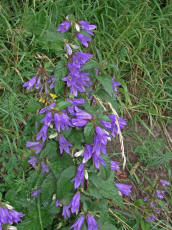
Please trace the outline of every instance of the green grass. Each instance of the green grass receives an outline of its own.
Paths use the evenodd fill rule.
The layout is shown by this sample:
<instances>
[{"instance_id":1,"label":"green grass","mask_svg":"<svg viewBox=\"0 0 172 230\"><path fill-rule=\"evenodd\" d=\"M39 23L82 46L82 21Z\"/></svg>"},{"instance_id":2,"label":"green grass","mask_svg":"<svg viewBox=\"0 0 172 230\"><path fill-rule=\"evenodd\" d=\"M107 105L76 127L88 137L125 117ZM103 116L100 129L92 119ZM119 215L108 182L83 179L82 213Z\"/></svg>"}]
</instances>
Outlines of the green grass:
<instances>
[{"instance_id":1,"label":"green grass","mask_svg":"<svg viewBox=\"0 0 172 230\"><path fill-rule=\"evenodd\" d=\"M130 121L128 127L136 127L139 123L147 132L147 137L143 137L141 133L126 131L125 136L130 135L135 136L137 146L132 147L132 142L130 147L133 148L134 154L139 155L139 161L142 165L141 172L144 177L144 171L151 167L155 168L162 167L166 168L169 178L171 177L170 163L171 159L171 146L167 132L167 126L171 124L172 86L171 72L172 68L171 35L172 37L172 4L169 0L164 7L163 1L153 0L149 1L143 0L139 0L135 1L131 0L90 0L86 1L82 0L48 0L44 1L36 0L31 1L27 0L9 0L11 1L2 0L0 4L0 15L1 19L0 32L0 60L1 64L0 71L0 150L2 153L0 157L0 162L2 166L0 170L1 176L3 182L0 187L4 193L13 184L9 181L15 179L20 184L24 183L22 179L26 169L25 166L27 154L24 149L25 142L28 138L32 139L32 131L27 124L34 123L35 115L35 110L30 106L38 102L31 94L26 94L26 92L22 87L22 83L34 75L39 64L41 63L47 66L55 64L60 54L60 50L54 51L50 48L43 48L42 38L45 32L49 31L49 40L55 39L51 33L51 29L58 26L58 22L64 21L64 16L74 14L77 20L87 20L93 24L97 24L97 29L95 33L95 38L91 45L94 55L98 58L100 62L105 63L106 69L108 73L122 83L122 87L119 90L118 100L119 104L120 114L125 117ZM128 225L133 229L139 229L138 224L140 220L135 220L134 216L138 209L137 205L132 208L129 222L124 215L123 220L119 220L120 225L119 230L124 228L129 229ZM155 137L155 133L151 130L157 122L162 127L162 136L163 140L160 147L160 139ZM131 176L131 180L138 186L141 182L136 170L136 174ZM152 229L171 229L165 221L166 225L160 224L161 228L154 226ZM148 228L146 224L142 223L141 226L143 230ZM20 165L18 172L15 174L15 168ZM25 163L21 167L21 160L25 159ZM163 217L171 215L166 211ZM129 166L129 171L133 166L133 161ZM164 148L166 152L164 156L162 152ZM121 216L118 212L116 216ZM28 114L29 111L34 114Z\"/></svg>"}]
</instances>

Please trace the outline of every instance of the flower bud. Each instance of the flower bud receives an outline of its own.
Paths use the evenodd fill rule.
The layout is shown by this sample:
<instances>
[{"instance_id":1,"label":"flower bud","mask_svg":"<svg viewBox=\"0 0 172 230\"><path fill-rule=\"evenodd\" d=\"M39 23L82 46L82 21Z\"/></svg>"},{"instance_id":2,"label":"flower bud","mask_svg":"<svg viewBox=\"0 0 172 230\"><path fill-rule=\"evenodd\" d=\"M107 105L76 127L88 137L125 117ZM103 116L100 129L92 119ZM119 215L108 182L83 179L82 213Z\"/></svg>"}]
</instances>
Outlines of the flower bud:
<instances>
[{"instance_id":1,"label":"flower bud","mask_svg":"<svg viewBox=\"0 0 172 230\"><path fill-rule=\"evenodd\" d=\"M79 151L74 154L75 157L78 157L82 155L84 151L83 149Z\"/></svg>"},{"instance_id":2,"label":"flower bud","mask_svg":"<svg viewBox=\"0 0 172 230\"><path fill-rule=\"evenodd\" d=\"M84 172L85 179L88 180L88 171L86 169Z\"/></svg>"},{"instance_id":3,"label":"flower bud","mask_svg":"<svg viewBox=\"0 0 172 230\"><path fill-rule=\"evenodd\" d=\"M57 132L55 133L50 135L49 138L50 139L52 139L58 136Z\"/></svg>"},{"instance_id":4,"label":"flower bud","mask_svg":"<svg viewBox=\"0 0 172 230\"><path fill-rule=\"evenodd\" d=\"M80 32L80 28L79 24L75 23L75 29L78 31L76 32Z\"/></svg>"}]
</instances>

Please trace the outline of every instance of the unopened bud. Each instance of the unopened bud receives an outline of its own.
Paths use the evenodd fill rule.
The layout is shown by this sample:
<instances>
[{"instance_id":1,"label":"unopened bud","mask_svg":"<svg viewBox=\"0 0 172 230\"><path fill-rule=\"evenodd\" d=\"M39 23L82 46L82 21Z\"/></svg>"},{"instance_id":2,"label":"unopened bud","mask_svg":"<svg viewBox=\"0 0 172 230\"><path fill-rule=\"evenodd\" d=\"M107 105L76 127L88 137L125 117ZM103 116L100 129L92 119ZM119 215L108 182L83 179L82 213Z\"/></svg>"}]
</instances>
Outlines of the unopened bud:
<instances>
[{"instance_id":1,"label":"unopened bud","mask_svg":"<svg viewBox=\"0 0 172 230\"><path fill-rule=\"evenodd\" d=\"M79 151L74 154L75 157L78 157L82 155L84 151L83 149Z\"/></svg>"},{"instance_id":2,"label":"unopened bud","mask_svg":"<svg viewBox=\"0 0 172 230\"><path fill-rule=\"evenodd\" d=\"M11 205L7 204L5 204L6 208L10 210L13 210L14 209Z\"/></svg>"},{"instance_id":3,"label":"unopened bud","mask_svg":"<svg viewBox=\"0 0 172 230\"><path fill-rule=\"evenodd\" d=\"M16 230L18 229L14 226L10 226L6 229L9 230Z\"/></svg>"},{"instance_id":4,"label":"unopened bud","mask_svg":"<svg viewBox=\"0 0 172 230\"><path fill-rule=\"evenodd\" d=\"M86 169L84 172L85 179L88 180L88 171Z\"/></svg>"},{"instance_id":5,"label":"unopened bud","mask_svg":"<svg viewBox=\"0 0 172 230\"><path fill-rule=\"evenodd\" d=\"M80 26L76 23L75 22L75 27L78 33L79 31L80 33Z\"/></svg>"},{"instance_id":6,"label":"unopened bud","mask_svg":"<svg viewBox=\"0 0 172 230\"><path fill-rule=\"evenodd\" d=\"M57 132L55 133L50 135L49 138L50 139L52 139L58 136Z\"/></svg>"},{"instance_id":7,"label":"unopened bud","mask_svg":"<svg viewBox=\"0 0 172 230\"><path fill-rule=\"evenodd\" d=\"M79 49L81 47L76 45L71 44L69 45L74 49Z\"/></svg>"}]
</instances>

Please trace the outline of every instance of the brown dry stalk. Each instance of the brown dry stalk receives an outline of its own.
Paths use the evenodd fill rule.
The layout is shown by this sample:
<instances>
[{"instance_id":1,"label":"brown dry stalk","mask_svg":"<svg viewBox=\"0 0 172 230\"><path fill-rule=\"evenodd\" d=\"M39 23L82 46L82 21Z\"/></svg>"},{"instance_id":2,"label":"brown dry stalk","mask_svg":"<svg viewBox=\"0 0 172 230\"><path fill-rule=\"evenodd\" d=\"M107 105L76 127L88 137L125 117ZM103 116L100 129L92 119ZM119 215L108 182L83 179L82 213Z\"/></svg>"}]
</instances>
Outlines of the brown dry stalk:
<instances>
[{"instance_id":1,"label":"brown dry stalk","mask_svg":"<svg viewBox=\"0 0 172 230\"><path fill-rule=\"evenodd\" d=\"M94 98L98 101L105 111L107 111L106 106L105 108L104 104L108 104L112 112L115 116L115 123L117 126L119 137L120 144L121 148L121 153L123 160L123 170L125 169L126 163L126 158L124 148L124 143L123 138L119 124L117 117L119 117L116 111L113 107L111 103L110 102L106 103L103 103L103 101L101 99L94 95Z\"/></svg>"}]
</instances>

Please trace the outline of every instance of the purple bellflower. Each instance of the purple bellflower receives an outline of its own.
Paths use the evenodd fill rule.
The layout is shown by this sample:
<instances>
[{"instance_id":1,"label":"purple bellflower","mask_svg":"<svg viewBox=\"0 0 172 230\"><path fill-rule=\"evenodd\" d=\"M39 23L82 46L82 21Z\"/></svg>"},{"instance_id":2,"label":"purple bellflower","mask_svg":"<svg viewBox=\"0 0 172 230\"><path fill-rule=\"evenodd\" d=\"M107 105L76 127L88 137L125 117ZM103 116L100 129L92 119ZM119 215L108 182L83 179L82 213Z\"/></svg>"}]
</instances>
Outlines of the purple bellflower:
<instances>
[{"instance_id":1,"label":"purple bellflower","mask_svg":"<svg viewBox=\"0 0 172 230\"><path fill-rule=\"evenodd\" d=\"M23 87L26 87L27 91L30 89L31 89L31 92L33 87L36 82L37 78L35 75L33 78L32 78L28 81L23 84Z\"/></svg>"},{"instance_id":2,"label":"purple bellflower","mask_svg":"<svg viewBox=\"0 0 172 230\"><path fill-rule=\"evenodd\" d=\"M106 149L107 141L109 136L107 132L98 126L96 126L96 135L94 136L93 151L97 156L99 156L101 151L103 153L106 154Z\"/></svg>"},{"instance_id":3,"label":"purple bellflower","mask_svg":"<svg viewBox=\"0 0 172 230\"><path fill-rule=\"evenodd\" d=\"M70 204L68 205L63 205L62 217L63 216L65 218L70 218L71 212L70 214L70 209L71 205Z\"/></svg>"},{"instance_id":4,"label":"purple bellflower","mask_svg":"<svg viewBox=\"0 0 172 230\"><path fill-rule=\"evenodd\" d=\"M88 22L81 20L83 21L79 21L79 23L81 26L81 28L91 35L93 36L94 35L92 31L90 31L96 29L96 25L92 25Z\"/></svg>"},{"instance_id":5,"label":"purple bellflower","mask_svg":"<svg viewBox=\"0 0 172 230\"><path fill-rule=\"evenodd\" d=\"M76 108L75 111L76 111L75 116L76 114L76 118L81 119L88 120L92 119L92 115L90 114L85 111L78 108Z\"/></svg>"},{"instance_id":6,"label":"purple bellflower","mask_svg":"<svg viewBox=\"0 0 172 230\"><path fill-rule=\"evenodd\" d=\"M65 21L61 23L58 28L57 31L61 33L65 33L70 27L70 22L69 21Z\"/></svg>"},{"instance_id":7,"label":"purple bellflower","mask_svg":"<svg viewBox=\"0 0 172 230\"><path fill-rule=\"evenodd\" d=\"M111 127L111 135L114 136L115 136L115 132L117 135L118 133L119 135L118 130L116 123L116 116L114 114L110 114L109 117L110 118L112 122ZM117 118L119 125L121 131L124 127L125 127L127 122L125 121L127 120L120 117L117 117Z\"/></svg>"},{"instance_id":8,"label":"purple bellflower","mask_svg":"<svg viewBox=\"0 0 172 230\"><path fill-rule=\"evenodd\" d=\"M65 47L69 56L73 55L72 54L72 50L70 46L68 45L70 44L66 44Z\"/></svg>"},{"instance_id":9,"label":"purple bellflower","mask_svg":"<svg viewBox=\"0 0 172 230\"><path fill-rule=\"evenodd\" d=\"M92 40L91 38L84 35L80 33L78 33L77 36L76 36L79 41L86 47L88 47L88 42Z\"/></svg>"},{"instance_id":10,"label":"purple bellflower","mask_svg":"<svg viewBox=\"0 0 172 230\"><path fill-rule=\"evenodd\" d=\"M41 109L39 113L40 114L50 111L50 109L56 106L56 103L54 102L48 106Z\"/></svg>"},{"instance_id":11,"label":"purple bellflower","mask_svg":"<svg viewBox=\"0 0 172 230\"><path fill-rule=\"evenodd\" d=\"M96 167L98 170L100 168L100 164L102 164L104 167L106 165L105 161L100 157L102 156L95 154L97 153L93 153L92 157L93 163L93 167Z\"/></svg>"},{"instance_id":12,"label":"purple bellflower","mask_svg":"<svg viewBox=\"0 0 172 230\"><path fill-rule=\"evenodd\" d=\"M89 53L78 52L72 57L73 63L77 66L79 67L77 68L82 68L91 57L93 57L93 55Z\"/></svg>"},{"instance_id":13,"label":"purple bellflower","mask_svg":"<svg viewBox=\"0 0 172 230\"><path fill-rule=\"evenodd\" d=\"M96 229L100 228L99 224L97 223L95 219L92 215L88 214L87 218L87 222L88 230L98 230Z\"/></svg>"},{"instance_id":14,"label":"purple bellflower","mask_svg":"<svg viewBox=\"0 0 172 230\"><path fill-rule=\"evenodd\" d=\"M43 143L37 142L32 142L28 141L26 144L27 149L28 148L31 147L35 152L37 154L41 152L43 145Z\"/></svg>"},{"instance_id":15,"label":"purple bellflower","mask_svg":"<svg viewBox=\"0 0 172 230\"><path fill-rule=\"evenodd\" d=\"M42 137L42 141L45 142L47 138L47 134L48 126L47 125L43 125L40 131L37 133L36 138L37 141L41 139Z\"/></svg>"},{"instance_id":16,"label":"purple bellflower","mask_svg":"<svg viewBox=\"0 0 172 230\"><path fill-rule=\"evenodd\" d=\"M121 86L121 83L117 82L116 83L114 78L112 78L112 84L113 88L116 93L118 92L117 89L118 86Z\"/></svg>"},{"instance_id":17,"label":"purple bellflower","mask_svg":"<svg viewBox=\"0 0 172 230\"><path fill-rule=\"evenodd\" d=\"M81 162L77 169L77 172L75 176L72 180L73 183L74 181L74 188L77 189L80 185L83 186L84 176L84 164L82 163Z\"/></svg>"},{"instance_id":18,"label":"purple bellflower","mask_svg":"<svg viewBox=\"0 0 172 230\"><path fill-rule=\"evenodd\" d=\"M71 105L67 107L68 111L70 114L70 115L74 116L75 114L75 107L76 109L78 105L82 105L85 104L85 100L83 99L76 99L70 100L72 99L68 99L66 100L72 104L73 105Z\"/></svg>"},{"instance_id":19,"label":"purple bellflower","mask_svg":"<svg viewBox=\"0 0 172 230\"><path fill-rule=\"evenodd\" d=\"M50 169L50 168L45 162L41 162L42 169L42 173L49 173Z\"/></svg>"},{"instance_id":20,"label":"purple bellflower","mask_svg":"<svg viewBox=\"0 0 172 230\"><path fill-rule=\"evenodd\" d=\"M72 230L70 229L77 230L81 230L82 226L84 222L85 217L84 216L80 216L77 220L69 229Z\"/></svg>"},{"instance_id":21,"label":"purple bellflower","mask_svg":"<svg viewBox=\"0 0 172 230\"><path fill-rule=\"evenodd\" d=\"M31 197L35 198L43 191L40 189L35 191L31 194Z\"/></svg>"},{"instance_id":22,"label":"purple bellflower","mask_svg":"<svg viewBox=\"0 0 172 230\"><path fill-rule=\"evenodd\" d=\"M164 200L165 191L161 190L156 190L156 194L158 198L162 200L163 198Z\"/></svg>"},{"instance_id":23,"label":"purple bellflower","mask_svg":"<svg viewBox=\"0 0 172 230\"><path fill-rule=\"evenodd\" d=\"M60 206L60 201L58 199L56 202L56 207Z\"/></svg>"},{"instance_id":24,"label":"purple bellflower","mask_svg":"<svg viewBox=\"0 0 172 230\"><path fill-rule=\"evenodd\" d=\"M114 161L111 160L111 169L112 171L116 171L117 170L121 168L117 165L119 165L121 163Z\"/></svg>"},{"instance_id":25,"label":"purple bellflower","mask_svg":"<svg viewBox=\"0 0 172 230\"><path fill-rule=\"evenodd\" d=\"M87 144L85 147L83 154L84 158L84 162L86 162L91 158L92 154L92 149L91 145Z\"/></svg>"},{"instance_id":26,"label":"purple bellflower","mask_svg":"<svg viewBox=\"0 0 172 230\"><path fill-rule=\"evenodd\" d=\"M28 164L29 162L32 166L33 168L35 166L38 160L38 158L34 156L32 156L31 156L29 161L28 159Z\"/></svg>"},{"instance_id":27,"label":"purple bellflower","mask_svg":"<svg viewBox=\"0 0 172 230\"><path fill-rule=\"evenodd\" d=\"M70 119L65 111L62 112L64 113L55 113L54 116L54 123L57 131L59 134L61 129L64 131L66 128L68 131L69 127L70 125L71 127L71 119Z\"/></svg>"},{"instance_id":28,"label":"purple bellflower","mask_svg":"<svg viewBox=\"0 0 172 230\"><path fill-rule=\"evenodd\" d=\"M44 123L44 126L50 126L50 124L53 120L52 116L52 112L48 111L47 110L45 117L40 121Z\"/></svg>"},{"instance_id":29,"label":"purple bellflower","mask_svg":"<svg viewBox=\"0 0 172 230\"><path fill-rule=\"evenodd\" d=\"M128 196L129 196L130 192L131 194L131 189L132 187L133 186L124 184L116 183L115 184L119 191L120 192L125 195Z\"/></svg>"},{"instance_id":30,"label":"purple bellflower","mask_svg":"<svg viewBox=\"0 0 172 230\"><path fill-rule=\"evenodd\" d=\"M64 151L69 154L70 152L69 147L72 147L72 144L67 141L62 134L61 136L60 134L59 138L59 142L60 154L64 153L62 152Z\"/></svg>"},{"instance_id":31,"label":"purple bellflower","mask_svg":"<svg viewBox=\"0 0 172 230\"><path fill-rule=\"evenodd\" d=\"M11 209L13 210L7 210L9 209L5 208L0 207L0 224L10 224L10 225L14 223L16 224L21 221L21 219L24 215L25 217L25 215L21 213L16 211L17 210Z\"/></svg>"},{"instance_id":32,"label":"purple bellflower","mask_svg":"<svg viewBox=\"0 0 172 230\"><path fill-rule=\"evenodd\" d=\"M72 121L73 126L80 127L81 127L85 126L88 122L89 121L78 119L73 118Z\"/></svg>"},{"instance_id":33,"label":"purple bellflower","mask_svg":"<svg viewBox=\"0 0 172 230\"><path fill-rule=\"evenodd\" d=\"M54 88L55 80L55 78L53 74L51 77L50 75L50 80L48 80L48 84L49 82L50 84L49 88L52 89Z\"/></svg>"},{"instance_id":34,"label":"purple bellflower","mask_svg":"<svg viewBox=\"0 0 172 230\"><path fill-rule=\"evenodd\" d=\"M79 211L80 201L80 192L79 192L77 193L76 193L72 199L71 204L70 202L71 208L71 212L73 213L77 212L76 213Z\"/></svg>"},{"instance_id":35,"label":"purple bellflower","mask_svg":"<svg viewBox=\"0 0 172 230\"><path fill-rule=\"evenodd\" d=\"M165 180L160 180L161 185L164 186L170 186L170 182Z\"/></svg>"}]
</instances>

